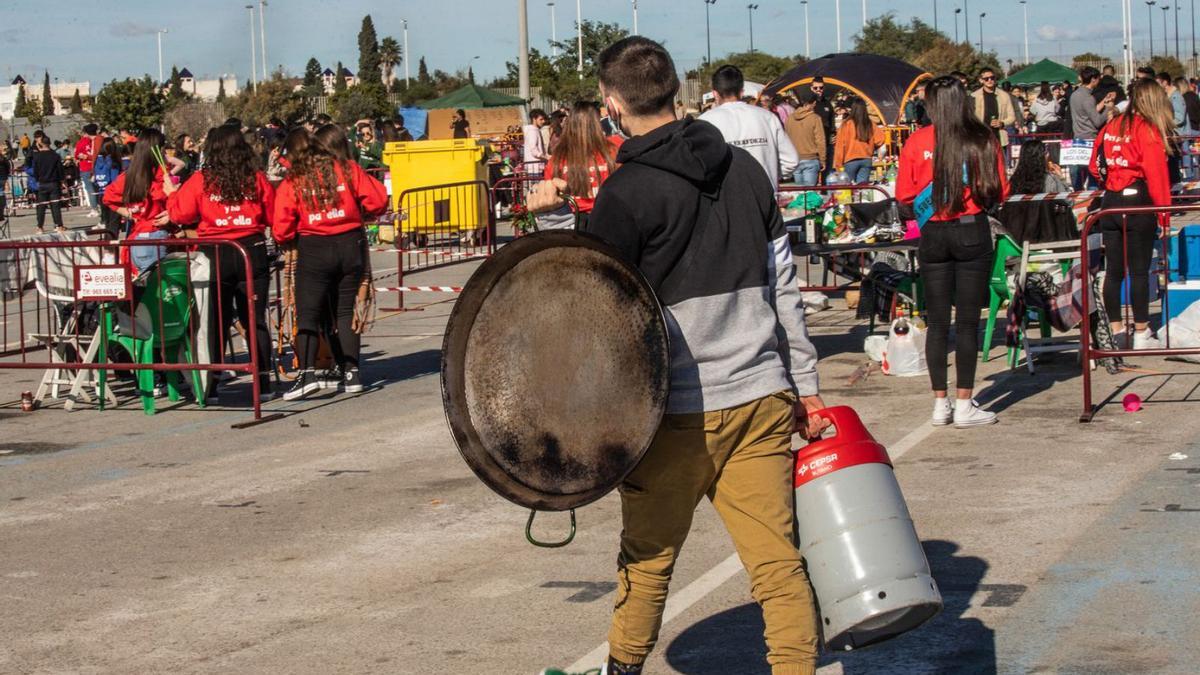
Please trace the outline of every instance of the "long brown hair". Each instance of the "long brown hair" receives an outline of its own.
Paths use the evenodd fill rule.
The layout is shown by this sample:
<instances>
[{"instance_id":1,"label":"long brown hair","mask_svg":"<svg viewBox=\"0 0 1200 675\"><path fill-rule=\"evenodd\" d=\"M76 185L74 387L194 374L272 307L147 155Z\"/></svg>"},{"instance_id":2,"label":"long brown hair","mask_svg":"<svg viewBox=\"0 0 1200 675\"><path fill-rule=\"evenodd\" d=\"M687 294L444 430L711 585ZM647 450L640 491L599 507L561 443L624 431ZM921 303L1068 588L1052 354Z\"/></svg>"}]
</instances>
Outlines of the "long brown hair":
<instances>
[{"instance_id":1,"label":"long brown hair","mask_svg":"<svg viewBox=\"0 0 1200 675\"><path fill-rule=\"evenodd\" d=\"M338 203L339 199L337 191L338 178L334 170L336 159L315 143L311 134L301 126L289 132L283 144L290 166L286 180L290 181L301 203L313 211L324 210L332 207Z\"/></svg>"},{"instance_id":2,"label":"long brown hair","mask_svg":"<svg viewBox=\"0 0 1200 675\"><path fill-rule=\"evenodd\" d=\"M1154 80L1138 79L1130 87L1130 101L1126 110L1119 118L1119 130L1122 135L1127 134L1136 114L1157 129L1162 137L1168 154L1174 154L1175 148L1168 140L1174 129L1174 115L1171 101L1163 88Z\"/></svg>"},{"instance_id":3,"label":"long brown hair","mask_svg":"<svg viewBox=\"0 0 1200 675\"><path fill-rule=\"evenodd\" d=\"M849 121L854 124L854 130L858 141L864 143L872 143L874 138L874 129L871 121L866 103L860 98L855 98L852 103L849 113Z\"/></svg>"},{"instance_id":4,"label":"long brown hair","mask_svg":"<svg viewBox=\"0 0 1200 675\"><path fill-rule=\"evenodd\" d=\"M565 168L568 193L575 196L589 196L591 191L591 179L593 170L598 173L601 168L597 162L601 162L610 167L614 164L611 146L604 134L600 122L599 106L595 103L579 101L575 103L570 114L563 125L562 135L554 151L556 164Z\"/></svg>"},{"instance_id":5,"label":"long brown hair","mask_svg":"<svg viewBox=\"0 0 1200 675\"><path fill-rule=\"evenodd\" d=\"M212 128L206 137L203 176L205 192L218 198L221 203L236 204L247 201L254 201L259 198L257 178L259 163L254 151L246 141L240 129L231 125Z\"/></svg>"},{"instance_id":6,"label":"long brown hair","mask_svg":"<svg viewBox=\"0 0 1200 675\"><path fill-rule=\"evenodd\" d=\"M975 117L962 82L953 76L942 76L931 81L926 89L927 112L933 124L935 137L934 160L933 201L936 212L960 213L965 209L964 184L970 187L973 201L986 210L999 204L1002 197L1002 186L998 165L999 141L993 132Z\"/></svg>"},{"instance_id":7,"label":"long brown hair","mask_svg":"<svg viewBox=\"0 0 1200 675\"><path fill-rule=\"evenodd\" d=\"M150 195L152 186L160 166L155 155L155 148L160 150L165 144L166 138L159 130L151 128L142 131L139 135L128 168L125 173L125 183L122 198L125 205L130 206L144 202Z\"/></svg>"}]
</instances>

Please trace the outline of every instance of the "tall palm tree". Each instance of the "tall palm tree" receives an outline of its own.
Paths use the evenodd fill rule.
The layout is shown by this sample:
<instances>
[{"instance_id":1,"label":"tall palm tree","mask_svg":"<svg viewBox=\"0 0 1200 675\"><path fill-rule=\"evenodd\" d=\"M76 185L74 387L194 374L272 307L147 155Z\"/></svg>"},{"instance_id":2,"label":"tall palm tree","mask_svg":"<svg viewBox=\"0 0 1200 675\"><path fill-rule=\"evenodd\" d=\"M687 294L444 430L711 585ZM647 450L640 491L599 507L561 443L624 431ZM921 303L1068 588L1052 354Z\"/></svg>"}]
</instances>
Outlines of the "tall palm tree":
<instances>
[{"instance_id":1,"label":"tall palm tree","mask_svg":"<svg viewBox=\"0 0 1200 675\"><path fill-rule=\"evenodd\" d=\"M393 79L393 73L395 68L401 61L403 57L401 47L397 41L391 37L386 37L380 41L379 50L379 57L386 90L391 94Z\"/></svg>"}]
</instances>

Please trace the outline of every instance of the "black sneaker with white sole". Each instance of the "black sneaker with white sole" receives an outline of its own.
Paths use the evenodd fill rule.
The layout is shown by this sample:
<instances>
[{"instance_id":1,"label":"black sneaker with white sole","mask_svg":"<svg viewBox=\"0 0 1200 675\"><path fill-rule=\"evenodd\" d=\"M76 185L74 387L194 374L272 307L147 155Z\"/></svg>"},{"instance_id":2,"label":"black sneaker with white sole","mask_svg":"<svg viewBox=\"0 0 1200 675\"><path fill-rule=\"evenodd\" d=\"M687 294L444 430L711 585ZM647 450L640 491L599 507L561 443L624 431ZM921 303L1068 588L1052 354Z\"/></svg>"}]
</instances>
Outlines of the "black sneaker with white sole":
<instances>
[{"instance_id":1,"label":"black sneaker with white sole","mask_svg":"<svg viewBox=\"0 0 1200 675\"><path fill-rule=\"evenodd\" d=\"M283 399L289 401L302 399L306 397L310 394L319 390L321 386L313 370L303 370L297 378L292 388L283 394Z\"/></svg>"},{"instance_id":2,"label":"black sneaker with white sole","mask_svg":"<svg viewBox=\"0 0 1200 675\"><path fill-rule=\"evenodd\" d=\"M342 368L338 364L331 367L317 372L316 376L321 389L336 389L343 384L344 376Z\"/></svg>"},{"instance_id":3,"label":"black sneaker with white sole","mask_svg":"<svg viewBox=\"0 0 1200 675\"><path fill-rule=\"evenodd\" d=\"M346 393L361 393L363 390L363 385L359 369L352 367L346 369L344 373L343 388Z\"/></svg>"}]
</instances>

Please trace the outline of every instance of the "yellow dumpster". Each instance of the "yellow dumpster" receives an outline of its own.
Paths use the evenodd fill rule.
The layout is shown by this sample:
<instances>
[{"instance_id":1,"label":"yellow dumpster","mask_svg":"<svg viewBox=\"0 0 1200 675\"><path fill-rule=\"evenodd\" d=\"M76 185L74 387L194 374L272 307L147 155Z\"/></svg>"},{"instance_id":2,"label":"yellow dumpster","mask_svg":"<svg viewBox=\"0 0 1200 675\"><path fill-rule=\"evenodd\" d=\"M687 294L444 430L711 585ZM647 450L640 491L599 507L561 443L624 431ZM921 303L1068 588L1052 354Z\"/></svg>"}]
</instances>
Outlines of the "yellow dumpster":
<instances>
[{"instance_id":1,"label":"yellow dumpster","mask_svg":"<svg viewBox=\"0 0 1200 675\"><path fill-rule=\"evenodd\" d=\"M420 234L424 240L430 236L446 236L479 230L487 225L487 185L458 185L454 187L434 187L487 180L487 167L483 161L484 147L474 139L456 139L387 143L382 159L391 171L392 208L401 214L400 231L405 234Z\"/></svg>"}]
</instances>

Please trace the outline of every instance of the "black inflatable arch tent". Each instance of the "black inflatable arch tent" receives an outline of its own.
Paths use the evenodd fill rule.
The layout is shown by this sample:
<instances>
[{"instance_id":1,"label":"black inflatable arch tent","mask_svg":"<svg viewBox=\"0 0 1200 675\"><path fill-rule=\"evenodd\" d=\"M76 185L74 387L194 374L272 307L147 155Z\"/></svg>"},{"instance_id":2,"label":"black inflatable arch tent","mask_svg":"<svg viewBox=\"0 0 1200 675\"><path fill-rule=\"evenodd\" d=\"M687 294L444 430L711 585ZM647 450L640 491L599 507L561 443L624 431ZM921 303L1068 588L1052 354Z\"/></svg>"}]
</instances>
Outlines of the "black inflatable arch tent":
<instances>
[{"instance_id":1,"label":"black inflatable arch tent","mask_svg":"<svg viewBox=\"0 0 1200 675\"><path fill-rule=\"evenodd\" d=\"M918 84L931 78L931 74L901 60L872 54L845 53L827 55L798 65L769 83L763 90L762 97L771 97L779 93L809 85L816 76L822 76L831 89L844 88L863 98L876 116L887 125L897 125L903 113L904 105Z\"/></svg>"}]
</instances>

